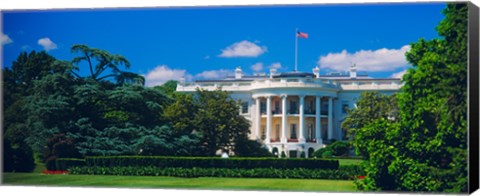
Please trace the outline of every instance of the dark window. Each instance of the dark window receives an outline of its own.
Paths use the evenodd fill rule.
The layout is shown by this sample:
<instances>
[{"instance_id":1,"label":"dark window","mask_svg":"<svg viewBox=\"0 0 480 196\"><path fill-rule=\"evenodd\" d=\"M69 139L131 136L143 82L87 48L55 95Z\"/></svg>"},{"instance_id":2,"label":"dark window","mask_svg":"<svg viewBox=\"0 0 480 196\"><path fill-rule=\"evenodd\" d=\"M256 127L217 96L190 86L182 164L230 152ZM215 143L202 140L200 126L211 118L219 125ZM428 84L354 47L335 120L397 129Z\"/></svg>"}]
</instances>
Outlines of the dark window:
<instances>
[{"instance_id":1,"label":"dark window","mask_svg":"<svg viewBox=\"0 0 480 196\"><path fill-rule=\"evenodd\" d=\"M342 113L345 114L346 114L349 109L349 105L347 101L342 101Z\"/></svg>"},{"instance_id":2,"label":"dark window","mask_svg":"<svg viewBox=\"0 0 480 196\"><path fill-rule=\"evenodd\" d=\"M266 102L261 102L260 106L261 104L261 112L262 114L266 114Z\"/></svg>"},{"instance_id":3,"label":"dark window","mask_svg":"<svg viewBox=\"0 0 480 196\"><path fill-rule=\"evenodd\" d=\"M297 103L296 101L290 101L290 114L298 114L298 110L296 109L298 108Z\"/></svg>"},{"instance_id":4,"label":"dark window","mask_svg":"<svg viewBox=\"0 0 480 196\"><path fill-rule=\"evenodd\" d=\"M290 137L290 139L297 139L296 130L296 124L291 124Z\"/></svg>"},{"instance_id":5,"label":"dark window","mask_svg":"<svg viewBox=\"0 0 480 196\"><path fill-rule=\"evenodd\" d=\"M279 101L275 101L274 104L274 112L275 110L274 114L280 114L280 106Z\"/></svg>"},{"instance_id":6,"label":"dark window","mask_svg":"<svg viewBox=\"0 0 480 196\"><path fill-rule=\"evenodd\" d=\"M311 157L313 156L314 150L313 148L309 148L308 151L308 156Z\"/></svg>"},{"instance_id":7,"label":"dark window","mask_svg":"<svg viewBox=\"0 0 480 196\"><path fill-rule=\"evenodd\" d=\"M242 112L243 114L248 113L248 109L249 103L247 102L242 102Z\"/></svg>"}]
</instances>

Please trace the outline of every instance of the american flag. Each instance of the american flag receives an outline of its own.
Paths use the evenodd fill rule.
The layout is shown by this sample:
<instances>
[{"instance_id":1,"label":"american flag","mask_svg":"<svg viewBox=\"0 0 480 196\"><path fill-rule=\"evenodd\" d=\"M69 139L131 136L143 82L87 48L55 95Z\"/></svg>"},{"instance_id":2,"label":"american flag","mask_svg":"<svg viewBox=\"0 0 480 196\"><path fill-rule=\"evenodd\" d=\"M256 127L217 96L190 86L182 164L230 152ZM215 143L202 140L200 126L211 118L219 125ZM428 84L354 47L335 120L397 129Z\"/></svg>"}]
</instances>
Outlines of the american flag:
<instances>
[{"instance_id":1,"label":"american flag","mask_svg":"<svg viewBox=\"0 0 480 196\"><path fill-rule=\"evenodd\" d=\"M299 32L298 30L297 35L297 37L303 38L307 39L308 38L308 34L307 33Z\"/></svg>"}]
</instances>

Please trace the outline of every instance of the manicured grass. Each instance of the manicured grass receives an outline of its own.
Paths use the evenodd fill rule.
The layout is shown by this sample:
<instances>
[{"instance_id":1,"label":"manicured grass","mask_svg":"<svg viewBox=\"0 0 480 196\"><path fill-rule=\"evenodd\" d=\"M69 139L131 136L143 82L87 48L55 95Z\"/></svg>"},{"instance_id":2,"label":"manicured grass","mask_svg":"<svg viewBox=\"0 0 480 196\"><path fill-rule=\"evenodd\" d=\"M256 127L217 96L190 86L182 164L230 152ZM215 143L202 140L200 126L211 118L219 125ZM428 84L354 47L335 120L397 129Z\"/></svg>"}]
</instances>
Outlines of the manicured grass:
<instances>
[{"instance_id":1,"label":"manicured grass","mask_svg":"<svg viewBox=\"0 0 480 196\"><path fill-rule=\"evenodd\" d=\"M313 180L291 179L276 179L254 178L189 178L167 177L143 176L120 176L66 175L48 175L36 173L3 173L3 183L6 185L26 185L69 186L106 187L146 188L173 188L196 189L212 189L235 190L276 190L299 191L327 191L350 192L355 191L353 181L343 180Z\"/></svg>"},{"instance_id":2,"label":"manicured grass","mask_svg":"<svg viewBox=\"0 0 480 196\"><path fill-rule=\"evenodd\" d=\"M339 165L358 165L364 160L358 159L331 159L333 160L337 160L339 161Z\"/></svg>"}]
</instances>

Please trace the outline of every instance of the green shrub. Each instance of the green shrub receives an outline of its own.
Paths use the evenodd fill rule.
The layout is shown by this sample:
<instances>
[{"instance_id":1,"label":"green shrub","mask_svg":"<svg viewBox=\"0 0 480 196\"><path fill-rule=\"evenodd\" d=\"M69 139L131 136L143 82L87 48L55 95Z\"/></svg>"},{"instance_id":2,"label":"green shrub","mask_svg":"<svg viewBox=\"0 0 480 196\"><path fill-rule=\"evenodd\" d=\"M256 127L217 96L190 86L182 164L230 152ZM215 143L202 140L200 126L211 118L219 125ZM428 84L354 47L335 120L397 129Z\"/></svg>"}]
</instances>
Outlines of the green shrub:
<instances>
[{"instance_id":1,"label":"green shrub","mask_svg":"<svg viewBox=\"0 0 480 196\"><path fill-rule=\"evenodd\" d=\"M324 151L321 156L324 157L331 157L333 154L333 152L331 151Z\"/></svg>"},{"instance_id":2,"label":"green shrub","mask_svg":"<svg viewBox=\"0 0 480 196\"><path fill-rule=\"evenodd\" d=\"M342 156L347 154L350 147L350 146L349 142L338 141L334 141L334 142L324 148L321 148L314 152L313 155L313 156L318 157L323 157L338 156Z\"/></svg>"},{"instance_id":3,"label":"green shrub","mask_svg":"<svg viewBox=\"0 0 480 196\"><path fill-rule=\"evenodd\" d=\"M286 158L286 155L284 151L282 151L281 156L281 158Z\"/></svg>"},{"instance_id":4,"label":"green shrub","mask_svg":"<svg viewBox=\"0 0 480 196\"><path fill-rule=\"evenodd\" d=\"M337 156L341 156L346 154L348 151L350 147L350 146L349 142L337 141L335 141L335 142L328 146L331 150L333 154L333 155Z\"/></svg>"},{"instance_id":5,"label":"green shrub","mask_svg":"<svg viewBox=\"0 0 480 196\"><path fill-rule=\"evenodd\" d=\"M85 166L86 164L84 159L66 158L59 158L57 159L56 160L56 169L54 170L67 170L72 167L81 166Z\"/></svg>"},{"instance_id":6,"label":"green shrub","mask_svg":"<svg viewBox=\"0 0 480 196\"><path fill-rule=\"evenodd\" d=\"M45 161L45 165L46 169L52 171L57 170L56 165L56 158L55 156L52 156L48 157Z\"/></svg>"},{"instance_id":7,"label":"green shrub","mask_svg":"<svg viewBox=\"0 0 480 196\"><path fill-rule=\"evenodd\" d=\"M359 165L340 165L338 169L339 170L347 173L348 175L353 176L365 176L366 174L363 168Z\"/></svg>"},{"instance_id":8,"label":"green shrub","mask_svg":"<svg viewBox=\"0 0 480 196\"><path fill-rule=\"evenodd\" d=\"M191 168L184 168L168 167L164 168L148 166L146 167L73 167L69 169L69 174L94 175L117 175L140 176L163 176L186 177L190 178L195 177L218 177L241 178L285 178L308 179L320 179L343 180L350 180L354 179L358 176L350 174L349 171L337 170L324 170L299 168L291 169L278 169L266 168L246 169L212 168L199 168L195 167Z\"/></svg>"},{"instance_id":9,"label":"green shrub","mask_svg":"<svg viewBox=\"0 0 480 196\"><path fill-rule=\"evenodd\" d=\"M305 158L306 156L304 151L302 151L300 155L301 158Z\"/></svg>"},{"instance_id":10,"label":"green shrub","mask_svg":"<svg viewBox=\"0 0 480 196\"><path fill-rule=\"evenodd\" d=\"M329 150L326 146L325 148L321 148L315 151L313 154L314 157L322 157L322 154L327 151Z\"/></svg>"},{"instance_id":11,"label":"green shrub","mask_svg":"<svg viewBox=\"0 0 480 196\"><path fill-rule=\"evenodd\" d=\"M170 157L148 156L108 156L104 157L86 157L86 166L107 167L140 167L151 166L164 168L167 167L174 167L191 168L195 167L202 168L241 168L245 169L260 168L266 168L289 169L295 168L318 169L338 169L339 164L338 160L308 159L304 159L292 158L288 159L268 158L230 158L226 159L217 157Z\"/></svg>"}]
</instances>

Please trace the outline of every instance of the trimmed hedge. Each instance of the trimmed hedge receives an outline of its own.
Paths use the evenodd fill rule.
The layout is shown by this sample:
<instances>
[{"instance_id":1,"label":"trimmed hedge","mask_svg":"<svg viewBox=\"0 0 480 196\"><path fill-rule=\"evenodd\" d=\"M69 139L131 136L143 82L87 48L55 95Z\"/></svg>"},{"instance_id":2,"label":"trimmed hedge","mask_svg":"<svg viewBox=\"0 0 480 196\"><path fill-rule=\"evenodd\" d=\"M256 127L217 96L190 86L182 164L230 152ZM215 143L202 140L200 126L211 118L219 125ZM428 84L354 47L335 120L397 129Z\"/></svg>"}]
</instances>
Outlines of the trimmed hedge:
<instances>
[{"instance_id":1,"label":"trimmed hedge","mask_svg":"<svg viewBox=\"0 0 480 196\"><path fill-rule=\"evenodd\" d=\"M341 172L346 172L348 174L352 176L365 176L366 174L365 172L360 165L340 165L338 170L343 171Z\"/></svg>"},{"instance_id":2,"label":"trimmed hedge","mask_svg":"<svg viewBox=\"0 0 480 196\"><path fill-rule=\"evenodd\" d=\"M148 156L103 156L101 157L85 157L86 165L92 167L146 167L148 166L164 168L172 167L191 168L234 168L245 169L264 168L287 169L301 168L308 169L338 169L339 165L338 160L308 159L292 158L288 159L268 158L228 158L228 159L216 157L170 157Z\"/></svg>"},{"instance_id":3,"label":"trimmed hedge","mask_svg":"<svg viewBox=\"0 0 480 196\"><path fill-rule=\"evenodd\" d=\"M163 168L148 166L146 167L73 167L68 170L70 174L95 175L109 175L142 176L161 176L184 177L192 178L193 177L218 177L241 178L285 178L308 179L321 179L344 180L351 180L357 178L359 175L353 175L346 171L338 170L324 170L299 168L293 169L277 169L267 168L245 169L212 168L181 168L171 167Z\"/></svg>"},{"instance_id":4,"label":"trimmed hedge","mask_svg":"<svg viewBox=\"0 0 480 196\"><path fill-rule=\"evenodd\" d=\"M65 171L72 167L76 167L85 166L86 164L85 160L84 159L66 158L59 158L55 160L56 164L56 168L52 170L61 170ZM51 170L50 168L49 170Z\"/></svg>"}]
</instances>

